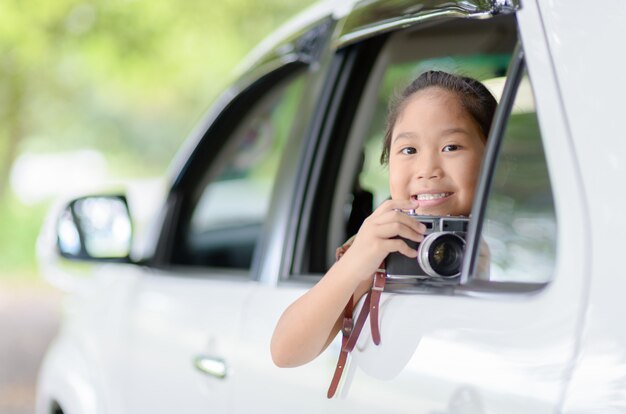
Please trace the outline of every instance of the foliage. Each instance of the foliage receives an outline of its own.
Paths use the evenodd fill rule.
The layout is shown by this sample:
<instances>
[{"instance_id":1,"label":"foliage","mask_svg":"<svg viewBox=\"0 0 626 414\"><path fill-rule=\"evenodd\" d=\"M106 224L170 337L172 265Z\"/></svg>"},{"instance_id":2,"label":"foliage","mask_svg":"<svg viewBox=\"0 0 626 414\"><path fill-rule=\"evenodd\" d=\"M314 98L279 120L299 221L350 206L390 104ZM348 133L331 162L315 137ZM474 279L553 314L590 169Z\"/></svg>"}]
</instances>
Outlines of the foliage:
<instances>
[{"instance_id":1,"label":"foliage","mask_svg":"<svg viewBox=\"0 0 626 414\"><path fill-rule=\"evenodd\" d=\"M185 136L226 82L229 71L247 51L278 24L306 4L282 0L269 0L257 5L249 0L230 0L216 3L191 0L176 2L164 0L115 0L95 3L78 0L5 0L0 6L0 77L2 81L1 108L12 108L1 114L4 125L19 124L25 150L43 151L89 146L106 151L130 152L147 162L162 168ZM2 142L8 142L9 130L2 128Z\"/></svg>"},{"instance_id":2,"label":"foliage","mask_svg":"<svg viewBox=\"0 0 626 414\"><path fill-rule=\"evenodd\" d=\"M114 167L114 175L153 175L163 172L179 145L228 81L228 76L234 66L258 41L312 1L308 0L266 0L260 3L249 0L224 0L218 3L195 0L112 0L96 2L87 0L3 0L0 4L0 200L9 204L0 210L0 221L6 235L8 222L12 231L31 239L20 246L31 251L36 231L31 228L36 220L27 223L14 219L17 210L7 190L11 164L20 153L57 151L91 148L102 151ZM30 263L32 254L19 253L11 263ZM5 262L8 235L0 239L3 267Z\"/></svg>"}]
</instances>

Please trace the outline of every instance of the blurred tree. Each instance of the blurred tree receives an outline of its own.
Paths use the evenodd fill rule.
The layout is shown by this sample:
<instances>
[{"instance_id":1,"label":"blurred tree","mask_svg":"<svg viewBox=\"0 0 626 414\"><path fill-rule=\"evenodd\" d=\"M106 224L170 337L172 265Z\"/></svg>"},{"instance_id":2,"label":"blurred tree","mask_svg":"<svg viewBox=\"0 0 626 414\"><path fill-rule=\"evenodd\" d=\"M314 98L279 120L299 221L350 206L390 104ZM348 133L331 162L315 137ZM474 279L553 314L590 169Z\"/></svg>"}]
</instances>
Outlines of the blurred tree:
<instances>
[{"instance_id":1,"label":"blurred tree","mask_svg":"<svg viewBox=\"0 0 626 414\"><path fill-rule=\"evenodd\" d=\"M6 192L9 173L16 156L23 151L54 151L88 147L99 149L115 160L120 159L135 173L154 173L163 169L185 136L226 82L228 73L252 46L312 0L266 0L262 3L251 0L224 0L218 3L196 0L119 0L99 1L69 0L3 0L0 4L0 199Z\"/></svg>"}]
</instances>

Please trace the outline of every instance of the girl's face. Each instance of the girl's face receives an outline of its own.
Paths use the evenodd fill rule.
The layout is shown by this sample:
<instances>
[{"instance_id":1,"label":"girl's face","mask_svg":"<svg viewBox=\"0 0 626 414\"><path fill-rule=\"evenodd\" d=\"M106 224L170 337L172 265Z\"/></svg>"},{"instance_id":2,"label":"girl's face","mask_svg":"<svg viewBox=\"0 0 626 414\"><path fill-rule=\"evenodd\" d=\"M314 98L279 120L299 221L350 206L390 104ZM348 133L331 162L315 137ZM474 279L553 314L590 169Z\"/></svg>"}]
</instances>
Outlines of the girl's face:
<instances>
[{"instance_id":1,"label":"girl's face","mask_svg":"<svg viewBox=\"0 0 626 414\"><path fill-rule=\"evenodd\" d=\"M432 87L420 91L411 96L400 113L393 128L389 156L389 174L391 197L395 200L409 200L413 202L418 214L441 215L470 215L474 193L485 148L485 139L477 122L463 109L459 100L455 93L436 87Z\"/></svg>"}]
</instances>

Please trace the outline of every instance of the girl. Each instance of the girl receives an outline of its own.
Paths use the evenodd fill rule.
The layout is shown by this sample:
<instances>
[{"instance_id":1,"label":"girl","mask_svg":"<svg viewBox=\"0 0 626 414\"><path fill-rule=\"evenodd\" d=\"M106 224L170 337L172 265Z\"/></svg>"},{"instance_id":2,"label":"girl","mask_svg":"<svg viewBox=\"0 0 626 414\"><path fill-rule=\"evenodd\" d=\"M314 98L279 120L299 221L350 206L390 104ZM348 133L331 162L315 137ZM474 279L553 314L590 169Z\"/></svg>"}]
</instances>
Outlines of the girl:
<instances>
[{"instance_id":1,"label":"girl","mask_svg":"<svg viewBox=\"0 0 626 414\"><path fill-rule=\"evenodd\" d=\"M389 183L391 198L383 203L364 221L357 234L341 248L343 255L316 285L286 309L276 326L271 343L271 352L274 363L280 367L294 367L311 361L327 347L341 328L343 307L352 298L354 305L372 286L372 276L389 253L398 252L414 259L418 253L397 236L421 243L426 226L406 215L402 210L415 210L416 214L469 216L488 134L497 102L480 81L439 71L429 71L421 75L411 83L390 107L381 161L389 167Z\"/></svg>"}]
</instances>

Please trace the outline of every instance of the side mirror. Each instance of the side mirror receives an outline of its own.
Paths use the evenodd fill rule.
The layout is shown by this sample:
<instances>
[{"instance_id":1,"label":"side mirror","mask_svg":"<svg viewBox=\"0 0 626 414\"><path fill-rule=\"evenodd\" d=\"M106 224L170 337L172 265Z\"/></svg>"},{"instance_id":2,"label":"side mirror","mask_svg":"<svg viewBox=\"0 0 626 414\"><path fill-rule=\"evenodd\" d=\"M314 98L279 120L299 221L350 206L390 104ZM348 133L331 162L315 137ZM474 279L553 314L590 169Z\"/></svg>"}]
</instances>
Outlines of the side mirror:
<instances>
[{"instance_id":1,"label":"side mirror","mask_svg":"<svg viewBox=\"0 0 626 414\"><path fill-rule=\"evenodd\" d=\"M69 259L107 261L130 262L129 258L132 240L132 227L128 205L125 196L90 196L73 200L63 211L57 222L56 229L57 237L57 245L60 255Z\"/></svg>"}]
</instances>

